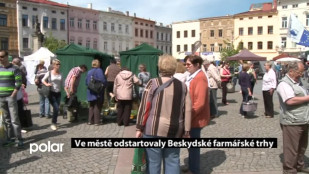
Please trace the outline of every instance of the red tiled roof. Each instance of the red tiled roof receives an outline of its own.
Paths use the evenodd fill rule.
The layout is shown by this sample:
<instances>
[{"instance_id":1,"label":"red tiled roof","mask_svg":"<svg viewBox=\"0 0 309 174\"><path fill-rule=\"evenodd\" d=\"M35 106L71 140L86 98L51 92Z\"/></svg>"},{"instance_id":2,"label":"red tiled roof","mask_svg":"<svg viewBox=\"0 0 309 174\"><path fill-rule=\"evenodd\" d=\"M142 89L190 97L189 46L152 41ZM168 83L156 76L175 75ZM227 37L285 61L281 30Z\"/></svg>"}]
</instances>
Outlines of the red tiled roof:
<instances>
[{"instance_id":1,"label":"red tiled roof","mask_svg":"<svg viewBox=\"0 0 309 174\"><path fill-rule=\"evenodd\" d=\"M261 10L249 11L236 14L233 16L251 15L253 15L267 13L274 13L278 11L276 9L272 9L270 10Z\"/></svg>"},{"instance_id":2,"label":"red tiled roof","mask_svg":"<svg viewBox=\"0 0 309 174\"><path fill-rule=\"evenodd\" d=\"M47 0L23 0L21 1L30 2L37 3L46 4L54 6L64 7L68 7L68 5L64 4L62 4L55 2Z\"/></svg>"}]
</instances>

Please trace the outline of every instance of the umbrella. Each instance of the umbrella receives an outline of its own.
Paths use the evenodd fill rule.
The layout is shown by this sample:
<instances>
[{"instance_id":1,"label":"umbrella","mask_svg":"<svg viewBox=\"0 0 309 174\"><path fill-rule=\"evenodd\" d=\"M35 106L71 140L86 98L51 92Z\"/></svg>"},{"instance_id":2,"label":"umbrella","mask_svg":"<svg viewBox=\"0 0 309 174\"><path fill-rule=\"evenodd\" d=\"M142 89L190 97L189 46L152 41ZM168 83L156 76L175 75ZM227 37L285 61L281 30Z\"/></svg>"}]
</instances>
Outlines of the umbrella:
<instances>
[{"instance_id":1,"label":"umbrella","mask_svg":"<svg viewBox=\"0 0 309 174\"><path fill-rule=\"evenodd\" d=\"M243 49L241 52L233 56L227 58L227 60L231 61L234 60L239 60L254 61L266 61L266 57L262 57L255 54L246 49Z\"/></svg>"},{"instance_id":2,"label":"umbrella","mask_svg":"<svg viewBox=\"0 0 309 174\"><path fill-rule=\"evenodd\" d=\"M283 53L273 58L273 61L277 61L275 60L283 58L288 57L292 57L288 55L290 54L286 53Z\"/></svg>"},{"instance_id":3,"label":"umbrella","mask_svg":"<svg viewBox=\"0 0 309 174\"><path fill-rule=\"evenodd\" d=\"M276 60L276 62L289 62L298 61L302 61L300 59L292 57L284 57L286 58L281 58Z\"/></svg>"}]
</instances>

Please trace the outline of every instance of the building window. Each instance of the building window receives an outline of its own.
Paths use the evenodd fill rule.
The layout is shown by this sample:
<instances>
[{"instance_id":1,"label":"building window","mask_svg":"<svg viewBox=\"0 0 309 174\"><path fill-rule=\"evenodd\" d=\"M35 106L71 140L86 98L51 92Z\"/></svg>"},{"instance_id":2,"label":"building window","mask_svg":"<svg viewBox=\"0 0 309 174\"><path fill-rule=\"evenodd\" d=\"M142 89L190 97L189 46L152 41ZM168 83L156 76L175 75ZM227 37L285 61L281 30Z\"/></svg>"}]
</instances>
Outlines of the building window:
<instances>
[{"instance_id":1,"label":"building window","mask_svg":"<svg viewBox=\"0 0 309 174\"><path fill-rule=\"evenodd\" d=\"M32 27L34 30L36 21L36 16L34 14L32 17Z\"/></svg>"},{"instance_id":2,"label":"building window","mask_svg":"<svg viewBox=\"0 0 309 174\"><path fill-rule=\"evenodd\" d=\"M141 23L139 24L143 26L143 23Z\"/></svg>"},{"instance_id":3,"label":"building window","mask_svg":"<svg viewBox=\"0 0 309 174\"><path fill-rule=\"evenodd\" d=\"M186 43L184 46L184 51L187 51L188 49L188 45Z\"/></svg>"},{"instance_id":4,"label":"building window","mask_svg":"<svg viewBox=\"0 0 309 174\"><path fill-rule=\"evenodd\" d=\"M268 34L273 34L273 26L268 26Z\"/></svg>"},{"instance_id":5,"label":"building window","mask_svg":"<svg viewBox=\"0 0 309 174\"><path fill-rule=\"evenodd\" d=\"M263 33L263 28L264 27L260 26L258 28L258 35L262 35Z\"/></svg>"},{"instance_id":6,"label":"building window","mask_svg":"<svg viewBox=\"0 0 309 174\"><path fill-rule=\"evenodd\" d=\"M74 18L70 18L70 27L73 28L74 28L75 19Z\"/></svg>"},{"instance_id":7,"label":"building window","mask_svg":"<svg viewBox=\"0 0 309 174\"><path fill-rule=\"evenodd\" d=\"M298 4L294 4L293 3L292 8L297 8L298 6Z\"/></svg>"},{"instance_id":8,"label":"building window","mask_svg":"<svg viewBox=\"0 0 309 174\"><path fill-rule=\"evenodd\" d=\"M259 50L263 49L263 42L258 42L257 45L258 43L258 48Z\"/></svg>"},{"instance_id":9,"label":"building window","mask_svg":"<svg viewBox=\"0 0 309 174\"><path fill-rule=\"evenodd\" d=\"M129 31L129 27L130 26L126 25L125 30L125 31L128 35Z\"/></svg>"},{"instance_id":10,"label":"building window","mask_svg":"<svg viewBox=\"0 0 309 174\"><path fill-rule=\"evenodd\" d=\"M43 18L43 27L44 29L48 28L48 18L49 17L45 16Z\"/></svg>"},{"instance_id":11,"label":"building window","mask_svg":"<svg viewBox=\"0 0 309 174\"><path fill-rule=\"evenodd\" d=\"M218 34L219 37L222 37L223 35L223 30L221 29L219 29Z\"/></svg>"},{"instance_id":12,"label":"building window","mask_svg":"<svg viewBox=\"0 0 309 174\"><path fill-rule=\"evenodd\" d=\"M27 10L27 7L23 6L22 8L23 10Z\"/></svg>"},{"instance_id":13,"label":"building window","mask_svg":"<svg viewBox=\"0 0 309 174\"><path fill-rule=\"evenodd\" d=\"M2 50L8 50L9 49L8 45L9 41L8 43L8 38L0 38L1 40L0 45L1 43L0 48Z\"/></svg>"},{"instance_id":14,"label":"building window","mask_svg":"<svg viewBox=\"0 0 309 174\"><path fill-rule=\"evenodd\" d=\"M306 26L309 26L309 14L307 14L306 17Z\"/></svg>"},{"instance_id":15,"label":"building window","mask_svg":"<svg viewBox=\"0 0 309 174\"><path fill-rule=\"evenodd\" d=\"M253 49L253 42L248 42L248 49L251 50Z\"/></svg>"},{"instance_id":16,"label":"building window","mask_svg":"<svg viewBox=\"0 0 309 174\"><path fill-rule=\"evenodd\" d=\"M140 37L144 37L144 32L142 28L140 31Z\"/></svg>"},{"instance_id":17,"label":"building window","mask_svg":"<svg viewBox=\"0 0 309 174\"><path fill-rule=\"evenodd\" d=\"M5 7L5 3L0 3L0 7Z\"/></svg>"},{"instance_id":18,"label":"building window","mask_svg":"<svg viewBox=\"0 0 309 174\"><path fill-rule=\"evenodd\" d=\"M262 16L258 16L258 19L262 19Z\"/></svg>"},{"instance_id":19,"label":"building window","mask_svg":"<svg viewBox=\"0 0 309 174\"><path fill-rule=\"evenodd\" d=\"M243 18L238 19L241 20L243 20Z\"/></svg>"},{"instance_id":20,"label":"building window","mask_svg":"<svg viewBox=\"0 0 309 174\"><path fill-rule=\"evenodd\" d=\"M242 50L244 46L243 42L239 42L239 48Z\"/></svg>"},{"instance_id":21,"label":"building window","mask_svg":"<svg viewBox=\"0 0 309 174\"><path fill-rule=\"evenodd\" d=\"M161 39L163 42L164 35L163 37L164 33L161 33Z\"/></svg>"},{"instance_id":22,"label":"building window","mask_svg":"<svg viewBox=\"0 0 309 174\"><path fill-rule=\"evenodd\" d=\"M177 38L180 38L180 31L177 31Z\"/></svg>"},{"instance_id":23,"label":"building window","mask_svg":"<svg viewBox=\"0 0 309 174\"><path fill-rule=\"evenodd\" d=\"M23 13L22 18L22 26L24 27L28 27L28 15L24 15Z\"/></svg>"},{"instance_id":24,"label":"building window","mask_svg":"<svg viewBox=\"0 0 309 174\"><path fill-rule=\"evenodd\" d=\"M219 52L223 51L222 50L222 44L218 44L219 48Z\"/></svg>"},{"instance_id":25,"label":"building window","mask_svg":"<svg viewBox=\"0 0 309 174\"><path fill-rule=\"evenodd\" d=\"M88 29L89 31L90 27L90 20L86 20L86 29Z\"/></svg>"},{"instance_id":26,"label":"building window","mask_svg":"<svg viewBox=\"0 0 309 174\"><path fill-rule=\"evenodd\" d=\"M138 37L138 29L136 27L135 32L135 36Z\"/></svg>"},{"instance_id":27,"label":"building window","mask_svg":"<svg viewBox=\"0 0 309 174\"><path fill-rule=\"evenodd\" d=\"M177 52L180 52L180 45L177 45Z\"/></svg>"},{"instance_id":28,"label":"building window","mask_svg":"<svg viewBox=\"0 0 309 174\"><path fill-rule=\"evenodd\" d=\"M56 30L57 28L57 19L56 18L52 18L52 29Z\"/></svg>"},{"instance_id":29,"label":"building window","mask_svg":"<svg viewBox=\"0 0 309 174\"><path fill-rule=\"evenodd\" d=\"M82 39L80 37L78 40L78 45L82 45Z\"/></svg>"},{"instance_id":30,"label":"building window","mask_svg":"<svg viewBox=\"0 0 309 174\"><path fill-rule=\"evenodd\" d=\"M60 19L60 30L65 30L65 19Z\"/></svg>"},{"instance_id":31,"label":"building window","mask_svg":"<svg viewBox=\"0 0 309 174\"><path fill-rule=\"evenodd\" d=\"M111 31L114 32L115 32L115 24L113 23L111 23Z\"/></svg>"},{"instance_id":32,"label":"building window","mask_svg":"<svg viewBox=\"0 0 309 174\"><path fill-rule=\"evenodd\" d=\"M74 37L70 38L70 42L69 40L70 44L74 43L75 39L73 38Z\"/></svg>"},{"instance_id":33,"label":"building window","mask_svg":"<svg viewBox=\"0 0 309 174\"><path fill-rule=\"evenodd\" d=\"M23 48L25 49L29 48L28 42L29 44L29 39L27 38L23 38Z\"/></svg>"},{"instance_id":34,"label":"building window","mask_svg":"<svg viewBox=\"0 0 309 174\"><path fill-rule=\"evenodd\" d=\"M187 38L188 36L188 31L186 29L184 32L184 38Z\"/></svg>"},{"instance_id":35,"label":"building window","mask_svg":"<svg viewBox=\"0 0 309 174\"><path fill-rule=\"evenodd\" d=\"M138 24L138 22L135 22L135 24Z\"/></svg>"},{"instance_id":36,"label":"building window","mask_svg":"<svg viewBox=\"0 0 309 174\"><path fill-rule=\"evenodd\" d=\"M287 38L286 37L282 37L281 40L281 46L282 48L286 48L286 44Z\"/></svg>"},{"instance_id":37,"label":"building window","mask_svg":"<svg viewBox=\"0 0 309 174\"><path fill-rule=\"evenodd\" d=\"M0 26L7 26L7 15L1 14L0 15Z\"/></svg>"},{"instance_id":38,"label":"building window","mask_svg":"<svg viewBox=\"0 0 309 174\"><path fill-rule=\"evenodd\" d=\"M148 26L147 22L145 25L146 26Z\"/></svg>"},{"instance_id":39,"label":"building window","mask_svg":"<svg viewBox=\"0 0 309 174\"><path fill-rule=\"evenodd\" d=\"M122 32L122 25L120 24L119 23L118 28L119 32Z\"/></svg>"},{"instance_id":40,"label":"building window","mask_svg":"<svg viewBox=\"0 0 309 174\"><path fill-rule=\"evenodd\" d=\"M249 19L253 19L253 17L249 17Z\"/></svg>"},{"instance_id":41,"label":"building window","mask_svg":"<svg viewBox=\"0 0 309 174\"><path fill-rule=\"evenodd\" d=\"M115 49L115 42L112 42L112 50L114 53Z\"/></svg>"},{"instance_id":42,"label":"building window","mask_svg":"<svg viewBox=\"0 0 309 174\"><path fill-rule=\"evenodd\" d=\"M66 14L64 13L66 12L61 12L62 15Z\"/></svg>"},{"instance_id":43,"label":"building window","mask_svg":"<svg viewBox=\"0 0 309 174\"><path fill-rule=\"evenodd\" d=\"M309 6L309 2L308 1L307 6Z\"/></svg>"},{"instance_id":44,"label":"building window","mask_svg":"<svg viewBox=\"0 0 309 174\"><path fill-rule=\"evenodd\" d=\"M90 39L87 39L86 44L86 48L88 48L89 50L90 46Z\"/></svg>"},{"instance_id":45,"label":"building window","mask_svg":"<svg viewBox=\"0 0 309 174\"><path fill-rule=\"evenodd\" d=\"M210 37L214 37L214 30L210 30Z\"/></svg>"},{"instance_id":46,"label":"building window","mask_svg":"<svg viewBox=\"0 0 309 174\"><path fill-rule=\"evenodd\" d=\"M214 52L214 44L210 44L211 52Z\"/></svg>"},{"instance_id":47,"label":"building window","mask_svg":"<svg viewBox=\"0 0 309 174\"><path fill-rule=\"evenodd\" d=\"M81 29L82 27L82 19L78 19L78 28Z\"/></svg>"},{"instance_id":48,"label":"building window","mask_svg":"<svg viewBox=\"0 0 309 174\"><path fill-rule=\"evenodd\" d=\"M195 45L193 44L191 44L191 52L193 53L195 49Z\"/></svg>"},{"instance_id":49,"label":"building window","mask_svg":"<svg viewBox=\"0 0 309 174\"><path fill-rule=\"evenodd\" d=\"M103 47L103 50L106 51L107 51L108 44L105 40Z\"/></svg>"},{"instance_id":50,"label":"building window","mask_svg":"<svg viewBox=\"0 0 309 174\"><path fill-rule=\"evenodd\" d=\"M283 9L287 9L288 6L287 5L283 5L282 8Z\"/></svg>"},{"instance_id":51,"label":"building window","mask_svg":"<svg viewBox=\"0 0 309 174\"><path fill-rule=\"evenodd\" d=\"M157 40L159 40L159 32L157 32Z\"/></svg>"},{"instance_id":52,"label":"building window","mask_svg":"<svg viewBox=\"0 0 309 174\"><path fill-rule=\"evenodd\" d=\"M203 44L203 52L206 52L207 50L207 45L205 44Z\"/></svg>"},{"instance_id":53,"label":"building window","mask_svg":"<svg viewBox=\"0 0 309 174\"><path fill-rule=\"evenodd\" d=\"M268 18L272 18L272 15L269 15Z\"/></svg>"},{"instance_id":54,"label":"building window","mask_svg":"<svg viewBox=\"0 0 309 174\"><path fill-rule=\"evenodd\" d=\"M33 11L37 11L37 8L33 8Z\"/></svg>"},{"instance_id":55,"label":"building window","mask_svg":"<svg viewBox=\"0 0 309 174\"><path fill-rule=\"evenodd\" d=\"M107 31L107 23L105 22L103 22L103 30L106 31Z\"/></svg>"},{"instance_id":56,"label":"building window","mask_svg":"<svg viewBox=\"0 0 309 174\"><path fill-rule=\"evenodd\" d=\"M282 17L282 28L287 28L287 17Z\"/></svg>"},{"instance_id":57,"label":"building window","mask_svg":"<svg viewBox=\"0 0 309 174\"><path fill-rule=\"evenodd\" d=\"M97 30L97 21L93 21L93 30Z\"/></svg>"},{"instance_id":58,"label":"building window","mask_svg":"<svg viewBox=\"0 0 309 174\"><path fill-rule=\"evenodd\" d=\"M267 49L273 49L273 42L272 41L268 41L267 44Z\"/></svg>"},{"instance_id":59,"label":"building window","mask_svg":"<svg viewBox=\"0 0 309 174\"><path fill-rule=\"evenodd\" d=\"M145 37L148 38L148 30L145 30Z\"/></svg>"},{"instance_id":60,"label":"building window","mask_svg":"<svg viewBox=\"0 0 309 174\"><path fill-rule=\"evenodd\" d=\"M54 10L51 11L53 12L51 13L56 14L56 11Z\"/></svg>"},{"instance_id":61,"label":"building window","mask_svg":"<svg viewBox=\"0 0 309 174\"><path fill-rule=\"evenodd\" d=\"M239 28L239 35L242 36L243 34L243 28Z\"/></svg>"},{"instance_id":62,"label":"building window","mask_svg":"<svg viewBox=\"0 0 309 174\"><path fill-rule=\"evenodd\" d=\"M169 33L166 33L165 38L166 41L168 41L168 37L169 39L168 34Z\"/></svg>"},{"instance_id":63,"label":"building window","mask_svg":"<svg viewBox=\"0 0 309 174\"><path fill-rule=\"evenodd\" d=\"M191 37L195 37L195 30L191 30Z\"/></svg>"},{"instance_id":64,"label":"building window","mask_svg":"<svg viewBox=\"0 0 309 174\"><path fill-rule=\"evenodd\" d=\"M97 51L97 42L96 38L93 42L93 49L96 49Z\"/></svg>"},{"instance_id":65,"label":"building window","mask_svg":"<svg viewBox=\"0 0 309 174\"><path fill-rule=\"evenodd\" d=\"M248 30L248 35L253 35L253 27L249 27Z\"/></svg>"},{"instance_id":66,"label":"building window","mask_svg":"<svg viewBox=\"0 0 309 174\"><path fill-rule=\"evenodd\" d=\"M153 36L153 31L151 29L150 33L150 37L152 40Z\"/></svg>"}]
</instances>

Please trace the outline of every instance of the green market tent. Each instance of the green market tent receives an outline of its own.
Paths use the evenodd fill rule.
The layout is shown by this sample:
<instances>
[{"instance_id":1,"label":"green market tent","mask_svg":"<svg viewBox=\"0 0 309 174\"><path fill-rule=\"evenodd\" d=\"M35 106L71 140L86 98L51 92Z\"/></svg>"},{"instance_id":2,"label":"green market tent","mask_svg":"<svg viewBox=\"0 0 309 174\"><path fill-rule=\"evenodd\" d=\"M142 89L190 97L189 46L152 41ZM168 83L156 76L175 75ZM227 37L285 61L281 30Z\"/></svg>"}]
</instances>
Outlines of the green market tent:
<instances>
[{"instance_id":1,"label":"green market tent","mask_svg":"<svg viewBox=\"0 0 309 174\"><path fill-rule=\"evenodd\" d=\"M56 51L57 58L61 61L61 66L60 70L65 80L69 72L72 68L83 64L87 65L89 71L91 68L91 64L93 59L98 59L101 63L101 67L103 71L104 72L106 68L110 63L110 59L114 58L113 57L107 54L100 52L96 50L87 48L79 45L74 44L70 44L70 45ZM78 99L82 101L86 101L87 97L86 90L87 88L85 84L86 73L83 73L80 80L80 84L79 84L77 93ZM62 96L65 96L64 90L62 88Z\"/></svg>"},{"instance_id":2,"label":"green market tent","mask_svg":"<svg viewBox=\"0 0 309 174\"><path fill-rule=\"evenodd\" d=\"M139 73L138 66L141 64L145 64L148 72L150 72L152 78L158 77L158 66L157 68L159 56L163 54L163 52L145 43L142 44L130 50L120 52L121 64L122 67L126 67L130 69L133 73L137 75Z\"/></svg>"}]
</instances>

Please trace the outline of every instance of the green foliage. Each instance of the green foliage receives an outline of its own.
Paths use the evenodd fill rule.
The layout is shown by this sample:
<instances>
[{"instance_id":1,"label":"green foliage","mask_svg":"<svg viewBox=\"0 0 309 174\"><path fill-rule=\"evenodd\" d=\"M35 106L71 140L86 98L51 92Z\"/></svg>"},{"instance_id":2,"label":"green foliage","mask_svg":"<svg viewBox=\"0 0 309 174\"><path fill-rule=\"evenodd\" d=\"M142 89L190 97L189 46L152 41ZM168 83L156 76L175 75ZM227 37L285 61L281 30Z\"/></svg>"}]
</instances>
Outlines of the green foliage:
<instances>
[{"instance_id":1,"label":"green foliage","mask_svg":"<svg viewBox=\"0 0 309 174\"><path fill-rule=\"evenodd\" d=\"M66 42L62 40L59 40L53 37L51 32L49 35L49 36L44 38L44 42L43 46L49 49L51 52L55 53L56 51L57 50L63 48L68 44L64 43Z\"/></svg>"},{"instance_id":2,"label":"green foliage","mask_svg":"<svg viewBox=\"0 0 309 174\"><path fill-rule=\"evenodd\" d=\"M220 51L221 59L222 61L226 61L227 58L232 56L238 54L240 50L242 50L241 46L242 47L241 43L240 45L239 43L237 47L235 50L234 45L227 41L224 41L225 44L230 45L229 47L223 48L221 52ZM237 64L237 61L231 61L230 64L232 66L234 66L234 64Z\"/></svg>"}]
</instances>

